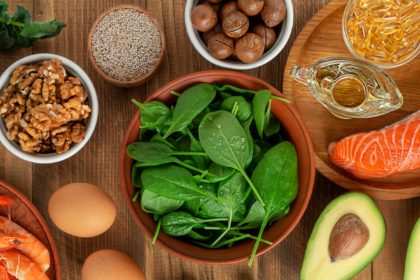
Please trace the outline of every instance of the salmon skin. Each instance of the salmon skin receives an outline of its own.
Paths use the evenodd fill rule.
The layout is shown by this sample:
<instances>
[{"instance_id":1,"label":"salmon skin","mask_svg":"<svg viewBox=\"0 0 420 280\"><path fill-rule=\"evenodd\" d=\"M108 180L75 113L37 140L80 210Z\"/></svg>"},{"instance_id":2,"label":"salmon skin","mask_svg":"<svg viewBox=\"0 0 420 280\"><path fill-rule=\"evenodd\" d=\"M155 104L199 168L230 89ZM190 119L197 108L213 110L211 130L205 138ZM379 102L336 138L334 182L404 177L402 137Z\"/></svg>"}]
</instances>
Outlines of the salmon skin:
<instances>
[{"instance_id":1,"label":"salmon skin","mask_svg":"<svg viewBox=\"0 0 420 280\"><path fill-rule=\"evenodd\" d=\"M356 177L364 179L386 177L395 174L409 171L420 168L420 110L408 117L392 125L379 130L351 135L337 142L334 142L329 145L329 156L331 161L336 165L344 169Z\"/></svg>"}]
</instances>

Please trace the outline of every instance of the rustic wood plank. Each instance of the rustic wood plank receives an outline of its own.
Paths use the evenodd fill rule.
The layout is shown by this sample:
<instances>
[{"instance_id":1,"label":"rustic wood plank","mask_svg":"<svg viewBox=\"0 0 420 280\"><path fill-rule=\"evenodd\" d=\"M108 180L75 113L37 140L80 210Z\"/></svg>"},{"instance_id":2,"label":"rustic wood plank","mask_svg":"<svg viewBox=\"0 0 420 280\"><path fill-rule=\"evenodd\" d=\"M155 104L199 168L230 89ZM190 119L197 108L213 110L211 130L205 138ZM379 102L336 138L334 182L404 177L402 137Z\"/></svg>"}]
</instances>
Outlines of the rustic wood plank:
<instances>
[{"instance_id":1,"label":"rustic wood plank","mask_svg":"<svg viewBox=\"0 0 420 280\"><path fill-rule=\"evenodd\" d=\"M216 68L201 57L191 45L184 29L183 8L186 0L152 0L132 1L109 0L99 1L77 0L60 1L46 0L8 1L12 7L17 3L22 4L32 12L35 20L49 20L55 17L68 25L57 38L40 42L33 48L33 52L52 52L68 57L85 69L92 79L97 90L100 108L100 116L96 130L88 145L77 155L67 161L52 165L32 165L17 159L0 147L0 177L10 182L32 199L47 219L56 239L59 248L63 279L80 279L80 269L85 258L94 251L103 248L114 248L125 252L134 258L144 270L148 279L298 279L305 248L314 223L324 207L335 197L345 191L318 174L315 190L307 211L298 226L284 242L257 260L250 270L245 263L230 265L203 265L187 262L170 255L158 247L153 247L133 221L123 201L120 190L119 171L119 154L123 133L136 109L128 102L132 98L143 100L159 87L180 76L197 71ZM87 58L86 50L88 33L92 23L101 12L113 5L129 3L146 7L163 25L166 35L167 51L164 63L156 76L145 85L131 89L119 89L104 82L94 71ZM78 181L94 183L101 187L113 197L118 207L118 216L116 222L108 232L101 236L89 239L79 239L60 232L47 217L47 205L49 196L63 184ZM354 279L401 279L408 237L416 219L420 213L420 198L405 201L378 202L388 224L388 235L384 249L374 263ZM285 50L274 60L265 66L247 73L261 77L278 88L282 87L284 66L293 41L305 24L329 0L295 0L295 26L290 40ZM0 55L0 70L4 69L15 60L32 52L31 48Z\"/></svg>"}]
</instances>

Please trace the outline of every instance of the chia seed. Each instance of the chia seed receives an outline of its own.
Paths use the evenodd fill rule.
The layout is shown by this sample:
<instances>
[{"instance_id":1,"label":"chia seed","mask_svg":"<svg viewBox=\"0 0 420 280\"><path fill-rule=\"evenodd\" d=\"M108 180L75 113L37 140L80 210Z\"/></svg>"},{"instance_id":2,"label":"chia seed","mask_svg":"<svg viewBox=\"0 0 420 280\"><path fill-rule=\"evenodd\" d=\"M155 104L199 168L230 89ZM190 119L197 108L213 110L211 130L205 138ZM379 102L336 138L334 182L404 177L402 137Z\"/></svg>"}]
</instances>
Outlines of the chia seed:
<instances>
[{"instance_id":1,"label":"chia seed","mask_svg":"<svg viewBox=\"0 0 420 280\"><path fill-rule=\"evenodd\" d=\"M103 17L98 23L91 39L93 57L99 68L109 76L120 81L129 81L138 79L146 75L155 68L158 63L162 49L159 29L150 17L134 9L127 8L112 11Z\"/></svg>"}]
</instances>

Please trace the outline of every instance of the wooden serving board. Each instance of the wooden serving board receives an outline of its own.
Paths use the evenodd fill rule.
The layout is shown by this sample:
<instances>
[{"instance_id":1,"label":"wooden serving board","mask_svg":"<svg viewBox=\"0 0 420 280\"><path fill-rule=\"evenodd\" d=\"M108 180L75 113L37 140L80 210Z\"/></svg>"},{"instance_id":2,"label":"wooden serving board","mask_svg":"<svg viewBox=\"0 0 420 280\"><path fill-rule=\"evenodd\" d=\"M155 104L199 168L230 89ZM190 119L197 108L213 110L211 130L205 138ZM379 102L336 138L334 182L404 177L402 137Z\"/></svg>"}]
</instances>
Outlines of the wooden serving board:
<instances>
[{"instance_id":1,"label":"wooden serving board","mask_svg":"<svg viewBox=\"0 0 420 280\"><path fill-rule=\"evenodd\" d=\"M351 190L364 192L378 199L395 200L420 196L420 169L405 174L401 174L377 180L362 180L356 178L332 164L328 157L328 144L351 134L378 129L393 123L420 109L420 82L419 78L420 68L420 56L404 66L399 68L387 71L395 80L404 97L404 104L402 108L383 116L369 119L357 119L345 120L336 118L326 109L314 99L306 86L295 81L290 76L290 69L296 65L310 67L320 59L337 56L351 56L345 45L342 35L342 17L347 0L333 0L311 19L301 32L294 44L290 53L285 70L283 92L292 102L304 120L313 142L317 168L321 173L337 184Z\"/></svg>"}]
</instances>

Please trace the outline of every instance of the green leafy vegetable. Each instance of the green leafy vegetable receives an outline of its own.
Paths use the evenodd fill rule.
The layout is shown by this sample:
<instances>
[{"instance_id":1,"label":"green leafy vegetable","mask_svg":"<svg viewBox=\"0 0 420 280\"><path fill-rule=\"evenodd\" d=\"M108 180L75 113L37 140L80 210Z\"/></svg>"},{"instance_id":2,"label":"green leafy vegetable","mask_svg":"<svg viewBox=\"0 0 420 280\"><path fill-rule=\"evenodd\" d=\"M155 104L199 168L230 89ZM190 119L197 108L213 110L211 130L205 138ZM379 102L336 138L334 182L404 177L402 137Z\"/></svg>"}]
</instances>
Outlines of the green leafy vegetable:
<instances>
[{"instance_id":1,"label":"green leafy vegetable","mask_svg":"<svg viewBox=\"0 0 420 280\"><path fill-rule=\"evenodd\" d=\"M231 114L225 111L216 111L208 114L203 120L199 127L199 138L204 149L212 161L220 165L236 169L244 176L254 193L257 199L263 204L262 200L253 183L245 172L245 166L249 157L249 144L244 130L237 119Z\"/></svg>"},{"instance_id":2,"label":"green leafy vegetable","mask_svg":"<svg viewBox=\"0 0 420 280\"><path fill-rule=\"evenodd\" d=\"M269 112L270 108L270 95L271 95L270 91L266 90L262 90L255 94L255 95L252 102L253 110L253 115L258 133L261 139L262 138L265 125L265 116L267 109Z\"/></svg>"},{"instance_id":3,"label":"green leafy vegetable","mask_svg":"<svg viewBox=\"0 0 420 280\"><path fill-rule=\"evenodd\" d=\"M32 46L35 41L42 39L53 37L59 34L61 30L66 26L55 19L49 22L32 22L29 12L21 6L17 6L17 10L11 17L8 13L8 5L2 0L0 0L0 50L7 50L15 48L27 48Z\"/></svg>"},{"instance_id":4,"label":"green leafy vegetable","mask_svg":"<svg viewBox=\"0 0 420 280\"><path fill-rule=\"evenodd\" d=\"M205 223L213 222L218 221L223 221L226 219L211 219L207 220L195 218L191 214L181 211L176 212L172 212L165 215L162 219L162 228L164 231L166 233L173 236L182 236L186 235L190 233L192 229L197 228L203 228Z\"/></svg>"},{"instance_id":5,"label":"green leafy vegetable","mask_svg":"<svg viewBox=\"0 0 420 280\"><path fill-rule=\"evenodd\" d=\"M293 201L297 194L298 186L298 176L297 155L294 146L289 142L285 141L271 148L263 157L255 169L252 177L256 187L260 192L265 205L263 205L265 211L265 215L260 228L257 240L255 244L250 258L248 264L252 265L256 253L263 233L266 226L272 216L288 206Z\"/></svg>"},{"instance_id":6,"label":"green leafy vegetable","mask_svg":"<svg viewBox=\"0 0 420 280\"><path fill-rule=\"evenodd\" d=\"M140 112L140 117L141 129L145 129L155 131L159 133L165 133L169 128L171 121L171 112L170 108L161 102L157 101L153 101L143 104L133 99L132 102L139 108Z\"/></svg>"},{"instance_id":7,"label":"green leafy vegetable","mask_svg":"<svg viewBox=\"0 0 420 280\"><path fill-rule=\"evenodd\" d=\"M162 196L176 200L188 200L198 198L202 196L212 198L214 198L214 196L200 188L197 184L192 174L187 170L181 167L169 165L164 165L166 166L153 167L145 169L142 173L141 178L144 188Z\"/></svg>"},{"instance_id":8,"label":"green leafy vegetable","mask_svg":"<svg viewBox=\"0 0 420 280\"><path fill-rule=\"evenodd\" d=\"M236 117L237 117L239 121L244 122L248 120L252 115L252 110L251 105L247 102L245 98L241 96L233 96L224 100L221 105L221 109L224 110L231 112L234 107L235 103L237 107L237 112Z\"/></svg>"},{"instance_id":9,"label":"green leafy vegetable","mask_svg":"<svg viewBox=\"0 0 420 280\"><path fill-rule=\"evenodd\" d=\"M162 215L179 209L183 205L184 201L180 200L176 200L164 197L150 191L146 189L143 192L141 198L141 206L144 212L152 213Z\"/></svg>"},{"instance_id":10,"label":"green leafy vegetable","mask_svg":"<svg viewBox=\"0 0 420 280\"><path fill-rule=\"evenodd\" d=\"M170 92L178 98L174 108L157 101L144 104L134 101L140 110L141 132L140 141L127 146L127 153L135 162L132 169L132 184L137 188L132 201L139 201L143 210L152 214L157 225L153 239L155 243L161 229L166 233L173 236L180 236L198 245L209 248L229 247L240 240L249 239L257 240L250 259L251 264L258 249L259 243L273 244L262 238L265 228L288 213L292 202L297 193L297 159L293 144L283 141L279 123L270 112L272 99L283 99L272 95L269 90L254 91L227 85L201 83L187 89L182 93ZM249 231L259 228L258 236L252 235Z\"/></svg>"},{"instance_id":11,"label":"green leafy vegetable","mask_svg":"<svg viewBox=\"0 0 420 280\"><path fill-rule=\"evenodd\" d=\"M166 138L173 133L184 130L193 120L196 116L200 114L211 102L216 96L216 92L214 88L211 84L206 83L202 83L189 88L184 92L178 99L173 113L172 122L168 130L163 137Z\"/></svg>"}]
</instances>

